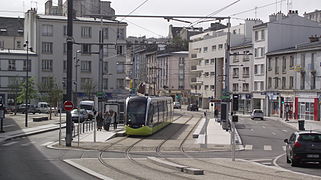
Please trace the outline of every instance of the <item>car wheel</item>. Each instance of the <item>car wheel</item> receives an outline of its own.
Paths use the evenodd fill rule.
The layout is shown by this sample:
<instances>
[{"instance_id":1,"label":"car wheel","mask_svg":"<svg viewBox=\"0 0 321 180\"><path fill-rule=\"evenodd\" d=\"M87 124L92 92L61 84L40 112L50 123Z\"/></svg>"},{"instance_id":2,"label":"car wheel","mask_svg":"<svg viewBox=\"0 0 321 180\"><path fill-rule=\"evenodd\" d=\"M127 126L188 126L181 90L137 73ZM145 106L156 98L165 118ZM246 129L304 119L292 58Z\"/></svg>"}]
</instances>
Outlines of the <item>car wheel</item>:
<instances>
[{"instance_id":1,"label":"car wheel","mask_svg":"<svg viewBox=\"0 0 321 180\"><path fill-rule=\"evenodd\" d=\"M293 159L291 159L291 166L294 167L298 166L299 162Z\"/></svg>"},{"instance_id":2,"label":"car wheel","mask_svg":"<svg viewBox=\"0 0 321 180\"><path fill-rule=\"evenodd\" d=\"M261 120L264 120L264 118L261 118Z\"/></svg>"},{"instance_id":3,"label":"car wheel","mask_svg":"<svg viewBox=\"0 0 321 180\"><path fill-rule=\"evenodd\" d=\"M291 161L289 159L288 155L286 155L286 161L287 163L291 163Z\"/></svg>"}]
</instances>

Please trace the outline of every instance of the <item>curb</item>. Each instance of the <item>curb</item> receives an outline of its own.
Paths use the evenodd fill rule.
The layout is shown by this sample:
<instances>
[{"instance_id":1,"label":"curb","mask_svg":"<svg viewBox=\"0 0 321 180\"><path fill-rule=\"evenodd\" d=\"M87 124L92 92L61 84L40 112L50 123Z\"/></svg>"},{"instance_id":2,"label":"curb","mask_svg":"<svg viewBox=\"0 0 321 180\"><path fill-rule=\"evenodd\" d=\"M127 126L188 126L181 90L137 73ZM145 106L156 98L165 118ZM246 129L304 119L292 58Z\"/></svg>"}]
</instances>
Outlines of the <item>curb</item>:
<instances>
[{"instance_id":1,"label":"curb","mask_svg":"<svg viewBox=\"0 0 321 180\"><path fill-rule=\"evenodd\" d=\"M204 170L199 169L190 167L183 165L178 164L168 161L164 160L154 157L147 157L147 161L148 160L161 166L166 167L172 169L178 170L185 173L195 175L204 175Z\"/></svg>"}]
</instances>

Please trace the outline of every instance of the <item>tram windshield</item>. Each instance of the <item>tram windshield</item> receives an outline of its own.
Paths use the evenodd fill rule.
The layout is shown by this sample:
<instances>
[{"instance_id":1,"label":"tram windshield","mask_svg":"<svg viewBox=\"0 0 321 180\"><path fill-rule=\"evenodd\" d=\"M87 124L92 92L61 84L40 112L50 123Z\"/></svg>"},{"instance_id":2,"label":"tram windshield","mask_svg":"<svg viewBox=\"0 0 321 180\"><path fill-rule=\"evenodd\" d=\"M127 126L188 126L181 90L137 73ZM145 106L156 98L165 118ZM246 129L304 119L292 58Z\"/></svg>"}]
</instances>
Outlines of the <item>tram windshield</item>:
<instances>
[{"instance_id":1,"label":"tram windshield","mask_svg":"<svg viewBox=\"0 0 321 180\"><path fill-rule=\"evenodd\" d=\"M140 125L140 126L145 124L145 118L146 106L146 102L144 101L131 101L128 103L127 112L127 124L130 125L135 126Z\"/></svg>"}]
</instances>

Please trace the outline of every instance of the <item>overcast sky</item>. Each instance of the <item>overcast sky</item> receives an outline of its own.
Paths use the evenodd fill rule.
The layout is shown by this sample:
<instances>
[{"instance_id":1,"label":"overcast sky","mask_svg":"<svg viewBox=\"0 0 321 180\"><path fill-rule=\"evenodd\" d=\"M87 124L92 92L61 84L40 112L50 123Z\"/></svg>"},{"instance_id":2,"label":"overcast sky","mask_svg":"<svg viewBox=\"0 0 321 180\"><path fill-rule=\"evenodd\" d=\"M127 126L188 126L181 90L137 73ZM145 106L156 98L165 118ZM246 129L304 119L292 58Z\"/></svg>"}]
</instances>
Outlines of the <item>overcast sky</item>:
<instances>
[{"instance_id":1,"label":"overcast sky","mask_svg":"<svg viewBox=\"0 0 321 180\"><path fill-rule=\"evenodd\" d=\"M268 19L268 15L280 11L287 13L288 9L297 10L299 11L299 15L303 15L304 12L311 12L317 9L321 10L321 0L284 0L280 4L281 0L241 0L234 4L232 4L238 0L157 0L111 0L111 7L115 9L116 14L126 15L135 10L132 14L147 15L168 15L191 16L206 16L220 10L220 12L213 14L215 16L232 16L232 26L243 22L245 18L258 18L266 22ZM122 20L128 22L127 32L127 36L136 36L159 37L168 35L168 27L171 23L175 26L188 26L190 24L173 21L168 22L164 19L128 18L118 18L118 20ZM24 17L23 12L33 7L38 9L38 13L43 14L44 12L44 5L47 0L1 0L2 1L0 8L0 16ZM205 28L209 26L210 22L207 22L195 25ZM59 0L53 0L53 4L56 5ZM292 2L291 6L287 6L287 2ZM193 23L195 20L188 19ZM226 8L223 11L222 8ZM257 10L255 11L255 6Z\"/></svg>"}]
</instances>

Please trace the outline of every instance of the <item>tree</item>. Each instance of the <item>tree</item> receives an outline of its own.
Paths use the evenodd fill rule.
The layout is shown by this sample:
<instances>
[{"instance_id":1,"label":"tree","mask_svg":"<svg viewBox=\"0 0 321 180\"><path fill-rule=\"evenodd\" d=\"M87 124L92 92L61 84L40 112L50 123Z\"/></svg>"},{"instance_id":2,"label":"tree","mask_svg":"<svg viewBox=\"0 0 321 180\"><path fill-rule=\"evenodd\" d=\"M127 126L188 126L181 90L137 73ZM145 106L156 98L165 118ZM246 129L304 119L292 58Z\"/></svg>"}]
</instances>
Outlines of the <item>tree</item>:
<instances>
[{"instance_id":1,"label":"tree","mask_svg":"<svg viewBox=\"0 0 321 180\"><path fill-rule=\"evenodd\" d=\"M92 81L86 81L86 82L83 87L84 91L88 98L89 100L92 96L93 98L93 96L95 92L96 86Z\"/></svg>"},{"instance_id":2,"label":"tree","mask_svg":"<svg viewBox=\"0 0 321 180\"><path fill-rule=\"evenodd\" d=\"M179 50L188 50L188 42L187 40L183 40L180 36L178 36L174 37L173 39L171 39L170 43L167 48L170 50L178 51Z\"/></svg>"},{"instance_id":3,"label":"tree","mask_svg":"<svg viewBox=\"0 0 321 180\"><path fill-rule=\"evenodd\" d=\"M26 98L26 89L28 89L28 104L30 104L30 100L35 99L37 96L37 90L34 88L35 84L33 78L28 78L28 87L26 87L26 81L21 82L19 88L20 90L18 94L17 101L18 103L22 103L25 102Z\"/></svg>"},{"instance_id":4,"label":"tree","mask_svg":"<svg viewBox=\"0 0 321 180\"><path fill-rule=\"evenodd\" d=\"M17 102L18 92L21 91L20 86L21 82L22 83L19 77L15 77L12 84L11 82L8 87L9 87L10 91L10 92L14 92L14 115L16 115L17 111Z\"/></svg>"},{"instance_id":5,"label":"tree","mask_svg":"<svg viewBox=\"0 0 321 180\"><path fill-rule=\"evenodd\" d=\"M61 102L63 98L63 90L60 88L58 86L54 78L52 77L50 77L48 82L46 83L40 83L38 86L39 91L41 95L41 99L38 100L44 101L49 103L51 107L57 107L58 107L60 101ZM51 108L50 109L50 115L49 119L51 119Z\"/></svg>"}]
</instances>

